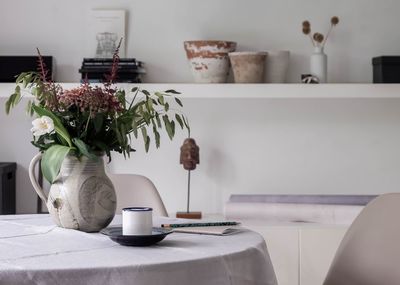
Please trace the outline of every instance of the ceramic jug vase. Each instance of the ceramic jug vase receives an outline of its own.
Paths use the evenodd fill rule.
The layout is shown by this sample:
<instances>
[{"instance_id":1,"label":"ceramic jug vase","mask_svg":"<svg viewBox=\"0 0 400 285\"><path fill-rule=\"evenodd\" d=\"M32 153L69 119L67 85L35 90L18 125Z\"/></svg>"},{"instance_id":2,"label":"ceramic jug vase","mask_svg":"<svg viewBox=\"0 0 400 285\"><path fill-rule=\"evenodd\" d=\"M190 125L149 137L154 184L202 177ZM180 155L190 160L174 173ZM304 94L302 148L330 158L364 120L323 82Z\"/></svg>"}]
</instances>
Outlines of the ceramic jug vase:
<instances>
[{"instance_id":1,"label":"ceramic jug vase","mask_svg":"<svg viewBox=\"0 0 400 285\"><path fill-rule=\"evenodd\" d=\"M42 157L42 153L38 153L32 160L29 167L29 173L30 179L35 190L39 196L46 204L50 214L57 225L64 228L74 229L86 232L96 232L107 226L112 220L115 214L116 206L116 194L112 183L105 173L104 162L102 156L95 159L90 159L86 157L77 158L69 155L65 158L61 166L60 172L51 186L48 196L40 186L35 176L35 167Z\"/></svg>"}]
</instances>

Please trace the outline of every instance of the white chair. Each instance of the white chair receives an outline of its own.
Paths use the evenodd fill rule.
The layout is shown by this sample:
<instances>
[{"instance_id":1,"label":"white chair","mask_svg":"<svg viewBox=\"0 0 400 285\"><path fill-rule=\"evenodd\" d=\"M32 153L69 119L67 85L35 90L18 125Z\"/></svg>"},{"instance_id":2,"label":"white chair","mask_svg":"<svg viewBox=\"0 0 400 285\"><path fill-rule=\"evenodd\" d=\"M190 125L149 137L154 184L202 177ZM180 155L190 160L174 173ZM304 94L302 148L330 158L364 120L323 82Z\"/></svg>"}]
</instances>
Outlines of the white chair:
<instances>
[{"instance_id":1,"label":"white chair","mask_svg":"<svg viewBox=\"0 0 400 285\"><path fill-rule=\"evenodd\" d=\"M116 213L121 213L122 209L126 207L139 206L153 207L153 216L168 216L166 209L158 192L155 186L150 179L146 177L141 175L131 174L108 174L115 188L117 199L117 206Z\"/></svg>"},{"instance_id":2,"label":"white chair","mask_svg":"<svg viewBox=\"0 0 400 285\"><path fill-rule=\"evenodd\" d=\"M395 194L387 194L380 196L369 203L354 221L345 235L337 251L329 271L323 285L400 285L400 224L399 220L400 214L400 193Z\"/></svg>"}]
</instances>

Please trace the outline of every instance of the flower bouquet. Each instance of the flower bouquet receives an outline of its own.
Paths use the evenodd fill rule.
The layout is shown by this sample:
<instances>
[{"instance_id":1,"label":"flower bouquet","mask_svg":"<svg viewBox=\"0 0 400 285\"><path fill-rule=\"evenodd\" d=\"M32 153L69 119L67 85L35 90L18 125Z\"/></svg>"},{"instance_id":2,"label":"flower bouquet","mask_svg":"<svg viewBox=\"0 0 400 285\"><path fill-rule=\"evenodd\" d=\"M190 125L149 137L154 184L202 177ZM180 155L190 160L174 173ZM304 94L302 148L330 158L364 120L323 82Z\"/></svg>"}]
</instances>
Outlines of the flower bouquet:
<instances>
[{"instance_id":1,"label":"flower bouquet","mask_svg":"<svg viewBox=\"0 0 400 285\"><path fill-rule=\"evenodd\" d=\"M105 176L102 156L106 155L111 162L111 152L115 151L129 157L131 152L136 151L131 147L133 138L143 137L146 153L151 143L151 131L157 149L160 145L160 130L164 129L171 140L174 136L177 125L190 131L186 117L172 107L182 107L181 101L175 97L179 93L173 90L152 93L135 87L130 90L132 97L128 96L125 90L118 89L114 84L117 74L119 57L117 49L113 57L112 67L105 84L93 86L86 82L75 88L66 90L48 78L48 72L39 51L38 72L23 72L17 78L15 91L6 102L7 113L21 101L23 90L30 92L36 99L28 102L27 112L38 117L32 122L33 145L40 150L40 154L31 164L31 169L40 158L43 175L52 185L48 198L31 176L32 183L41 198L46 201L50 212L60 226L88 231L95 231L109 223L115 212L115 194L110 180ZM77 205L73 205L71 194L64 193L68 187L79 196ZM84 225L90 219L97 221L100 226ZM101 204L100 208L86 206L93 203ZM108 216L99 222L95 216ZM62 211L67 211L63 218L69 222L63 224ZM73 180L67 188L65 184ZM104 193L98 195L98 189ZM74 217L67 220L66 216ZM95 173L85 173L89 170ZM107 215L103 213L106 208ZM93 177L97 178L89 182Z\"/></svg>"}]
</instances>

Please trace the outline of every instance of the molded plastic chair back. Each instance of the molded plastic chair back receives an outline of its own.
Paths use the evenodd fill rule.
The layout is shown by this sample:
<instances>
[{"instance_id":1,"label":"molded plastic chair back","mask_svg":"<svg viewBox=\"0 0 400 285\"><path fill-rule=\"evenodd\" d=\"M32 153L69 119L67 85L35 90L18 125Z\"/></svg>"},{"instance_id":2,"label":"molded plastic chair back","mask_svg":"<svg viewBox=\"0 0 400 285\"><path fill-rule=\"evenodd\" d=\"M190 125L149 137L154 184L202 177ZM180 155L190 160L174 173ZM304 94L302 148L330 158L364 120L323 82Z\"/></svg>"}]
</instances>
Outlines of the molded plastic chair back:
<instances>
[{"instance_id":1,"label":"molded plastic chair back","mask_svg":"<svg viewBox=\"0 0 400 285\"><path fill-rule=\"evenodd\" d=\"M363 210L355 220L345 235L337 251L329 271L323 285L400 285L400 194L395 194L387 194L380 196L369 203Z\"/></svg>"},{"instance_id":2,"label":"molded plastic chair back","mask_svg":"<svg viewBox=\"0 0 400 285\"><path fill-rule=\"evenodd\" d=\"M126 207L135 207L133 206L142 207L149 207L153 208L153 216L168 216L166 209L158 192L155 186L150 179L146 177L141 175L131 174L108 174L115 188L117 199L117 206L116 213L121 213L122 209Z\"/></svg>"}]
</instances>

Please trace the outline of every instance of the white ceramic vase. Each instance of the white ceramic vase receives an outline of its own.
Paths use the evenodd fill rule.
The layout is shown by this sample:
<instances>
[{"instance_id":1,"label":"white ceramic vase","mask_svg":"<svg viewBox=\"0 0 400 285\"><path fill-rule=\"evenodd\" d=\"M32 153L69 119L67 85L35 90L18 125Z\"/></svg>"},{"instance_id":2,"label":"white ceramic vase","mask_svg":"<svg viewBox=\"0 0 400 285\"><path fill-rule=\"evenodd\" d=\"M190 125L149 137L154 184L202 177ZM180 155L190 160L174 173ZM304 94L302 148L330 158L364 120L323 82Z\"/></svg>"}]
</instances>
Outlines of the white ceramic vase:
<instances>
[{"instance_id":1,"label":"white ceramic vase","mask_svg":"<svg viewBox=\"0 0 400 285\"><path fill-rule=\"evenodd\" d=\"M268 51L268 56L266 60L265 82L270 83L286 83L290 57L290 52L286 50L279 50L275 51Z\"/></svg>"},{"instance_id":2,"label":"white ceramic vase","mask_svg":"<svg viewBox=\"0 0 400 285\"><path fill-rule=\"evenodd\" d=\"M227 80L230 68L228 53L236 50L236 43L227 41L184 41L184 46L190 66L194 79L196 83L225 83Z\"/></svg>"},{"instance_id":3,"label":"white ceramic vase","mask_svg":"<svg viewBox=\"0 0 400 285\"><path fill-rule=\"evenodd\" d=\"M312 75L317 77L319 81L319 83L326 83L327 81L327 56L324 52L323 47L315 47L314 51L310 58L310 72Z\"/></svg>"},{"instance_id":4,"label":"white ceramic vase","mask_svg":"<svg viewBox=\"0 0 400 285\"><path fill-rule=\"evenodd\" d=\"M38 183L35 174L35 167L41 158L42 154L40 153L32 159L29 168L29 175L33 186L38 195L46 204L50 214L57 225L64 228L74 229L86 232L96 232L107 226L112 220L115 214L116 206L116 194L112 183L105 173L103 157L99 157L95 160L88 159L87 157L82 157L78 160L76 157L68 155L63 162L59 174L52 185L48 197Z\"/></svg>"},{"instance_id":5,"label":"white ceramic vase","mask_svg":"<svg viewBox=\"0 0 400 285\"><path fill-rule=\"evenodd\" d=\"M267 52L233 52L228 54L231 62L234 78L235 83L261 83L264 81L265 63L267 56Z\"/></svg>"}]
</instances>

